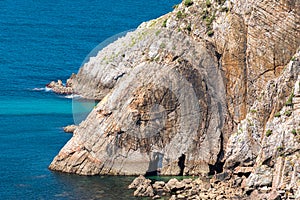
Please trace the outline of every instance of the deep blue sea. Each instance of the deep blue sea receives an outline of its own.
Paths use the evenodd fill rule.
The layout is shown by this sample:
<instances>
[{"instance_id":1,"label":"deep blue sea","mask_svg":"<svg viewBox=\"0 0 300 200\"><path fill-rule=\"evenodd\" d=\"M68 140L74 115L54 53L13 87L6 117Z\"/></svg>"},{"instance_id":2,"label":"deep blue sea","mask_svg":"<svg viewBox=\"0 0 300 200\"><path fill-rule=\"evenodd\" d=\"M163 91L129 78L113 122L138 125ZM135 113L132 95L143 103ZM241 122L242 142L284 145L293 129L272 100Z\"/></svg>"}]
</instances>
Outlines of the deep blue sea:
<instances>
[{"instance_id":1,"label":"deep blue sea","mask_svg":"<svg viewBox=\"0 0 300 200\"><path fill-rule=\"evenodd\" d=\"M93 0L89 1L79 0L70 1L64 0L51 1L47 0L0 0L0 136L0 199L133 199L132 192L126 189L133 177L115 177L103 176L87 177L53 172L48 170L48 166L54 157L69 139L71 135L63 132L62 127L73 123L72 106L72 100L43 90L34 90L34 88L44 88L45 84L53 80L61 79L65 81L72 73L76 73L85 57L90 51L105 39L120 32L135 28L142 22L159 16L172 10L172 6L181 0L120 0L116 1L108 0Z\"/></svg>"}]
</instances>

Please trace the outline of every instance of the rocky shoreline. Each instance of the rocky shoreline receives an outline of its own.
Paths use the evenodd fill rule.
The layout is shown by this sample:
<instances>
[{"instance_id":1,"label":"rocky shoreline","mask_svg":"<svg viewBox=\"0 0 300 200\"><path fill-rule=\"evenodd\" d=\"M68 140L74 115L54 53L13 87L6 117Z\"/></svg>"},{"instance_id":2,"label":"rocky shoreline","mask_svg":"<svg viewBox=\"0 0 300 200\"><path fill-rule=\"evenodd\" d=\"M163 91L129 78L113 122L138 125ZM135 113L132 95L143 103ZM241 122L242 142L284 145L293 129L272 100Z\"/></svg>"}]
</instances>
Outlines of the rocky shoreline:
<instances>
[{"instance_id":1,"label":"rocky shoreline","mask_svg":"<svg viewBox=\"0 0 300 200\"><path fill-rule=\"evenodd\" d=\"M141 175L135 179L133 181L127 188L135 190L133 194L137 197L148 197L152 199L164 199L166 198L171 200L180 199L194 200L211 199L217 200L232 199L242 200L259 199L277 200L284 199L300 199L299 195L297 196L291 191L273 189L267 186L249 189L247 186L246 181L248 172L245 173L241 172L232 173L229 171L223 173L217 174L211 177L203 176L192 178L184 179L180 181L175 178L173 178L166 182L162 181L155 181L148 179Z\"/></svg>"}]
</instances>

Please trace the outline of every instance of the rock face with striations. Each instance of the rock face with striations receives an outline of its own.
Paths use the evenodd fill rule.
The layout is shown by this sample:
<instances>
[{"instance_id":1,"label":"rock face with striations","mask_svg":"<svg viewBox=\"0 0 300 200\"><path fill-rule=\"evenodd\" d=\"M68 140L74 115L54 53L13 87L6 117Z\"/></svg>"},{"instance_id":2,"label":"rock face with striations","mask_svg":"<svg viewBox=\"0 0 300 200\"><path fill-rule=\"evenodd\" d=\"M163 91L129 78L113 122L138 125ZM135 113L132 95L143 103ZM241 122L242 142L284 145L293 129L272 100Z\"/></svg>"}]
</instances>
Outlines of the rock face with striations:
<instances>
[{"instance_id":1,"label":"rock face with striations","mask_svg":"<svg viewBox=\"0 0 300 200\"><path fill-rule=\"evenodd\" d=\"M53 160L49 169L85 175L105 174L124 175L135 175L158 171L164 175L195 175L222 171L223 167L233 169L238 166L245 167L255 167L262 163L270 170L271 182L265 185L280 185L283 181L272 179L274 165L279 166L276 170L287 170L289 157L295 160L299 151L299 136L287 135L291 131L299 131L299 118L296 111L292 111L291 118L275 118L275 113L280 112L282 116L286 112L285 103L291 94L300 72L299 58L300 32L300 2L295 0L225 1L210 1L194 0L193 3L182 3L172 12L157 19L143 24L135 31L129 33L100 51L96 57L92 57L68 82L74 92L86 98L100 100L100 102L79 126L71 139ZM257 187L253 177L260 175L253 171L248 180L248 188ZM276 142L281 142L283 150L280 154L272 145ZM274 133L266 139L268 129ZM293 175L294 179L299 181L299 177ZM294 174L300 173L295 167ZM280 155L287 155L283 159Z\"/></svg>"},{"instance_id":2,"label":"rock face with striations","mask_svg":"<svg viewBox=\"0 0 300 200\"><path fill-rule=\"evenodd\" d=\"M160 162L162 166L161 174L193 174L209 171L208 164L214 165L221 150L221 134L226 115L225 89L223 84L222 77L217 58L212 50L207 48L205 43L193 41L183 33L177 31L161 30L159 40L155 33L157 30L148 29L147 37L136 44L144 56L140 58L136 55L136 65L128 68L122 65L127 62L120 62L120 68L116 70L123 74L119 80L115 80L114 71L110 73L112 83L116 82L115 86L111 89L76 131L75 135L68 143L51 166L59 170L83 174L142 174L148 171L156 171ZM107 48L116 48L129 38L123 38ZM179 167L179 158L185 167ZM94 65L91 60L86 66ZM58 163L69 163L62 166ZM100 97L103 93L96 93ZM132 52L127 54L132 57ZM145 48L146 45L152 46Z\"/></svg>"}]
</instances>

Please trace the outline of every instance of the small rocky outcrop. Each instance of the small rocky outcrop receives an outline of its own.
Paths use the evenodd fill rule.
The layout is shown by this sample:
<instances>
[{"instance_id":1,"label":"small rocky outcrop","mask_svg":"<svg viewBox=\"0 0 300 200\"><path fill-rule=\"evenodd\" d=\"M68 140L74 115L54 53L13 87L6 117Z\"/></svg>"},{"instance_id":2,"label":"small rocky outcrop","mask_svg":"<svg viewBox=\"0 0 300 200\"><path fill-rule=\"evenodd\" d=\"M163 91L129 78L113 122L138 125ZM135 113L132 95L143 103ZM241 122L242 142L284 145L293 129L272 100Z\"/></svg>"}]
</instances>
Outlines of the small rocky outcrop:
<instances>
[{"instance_id":1,"label":"small rocky outcrop","mask_svg":"<svg viewBox=\"0 0 300 200\"><path fill-rule=\"evenodd\" d=\"M74 131L79 127L76 125L70 125L63 127L64 132L69 133L74 133Z\"/></svg>"},{"instance_id":2,"label":"small rocky outcrop","mask_svg":"<svg viewBox=\"0 0 300 200\"><path fill-rule=\"evenodd\" d=\"M154 192L153 188L151 184L151 180L147 179L143 176L140 176L135 179L134 180L128 187L130 189L136 189L133 196L150 197L154 196Z\"/></svg>"},{"instance_id":3,"label":"small rocky outcrop","mask_svg":"<svg viewBox=\"0 0 300 200\"><path fill-rule=\"evenodd\" d=\"M65 85L63 83L61 80L56 81L58 82L53 81L46 85L46 87L52 89L52 91L58 94L66 95L73 94L74 92L74 90L72 86L72 79L75 79L73 78L77 76L74 74L72 74L72 76L67 81Z\"/></svg>"}]
</instances>

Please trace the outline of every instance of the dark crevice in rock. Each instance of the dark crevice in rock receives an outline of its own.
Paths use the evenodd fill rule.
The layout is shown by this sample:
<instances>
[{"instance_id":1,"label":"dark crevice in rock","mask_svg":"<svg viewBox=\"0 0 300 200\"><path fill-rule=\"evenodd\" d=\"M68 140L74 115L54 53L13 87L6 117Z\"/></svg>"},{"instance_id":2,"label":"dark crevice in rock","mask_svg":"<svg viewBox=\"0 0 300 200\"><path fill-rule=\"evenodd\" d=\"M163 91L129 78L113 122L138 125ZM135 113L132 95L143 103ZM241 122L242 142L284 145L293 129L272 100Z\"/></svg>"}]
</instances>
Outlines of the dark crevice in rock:
<instances>
[{"instance_id":1,"label":"dark crevice in rock","mask_svg":"<svg viewBox=\"0 0 300 200\"><path fill-rule=\"evenodd\" d=\"M222 54L221 54L216 51L215 52L216 56L219 62L221 60Z\"/></svg>"},{"instance_id":2,"label":"dark crevice in rock","mask_svg":"<svg viewBox=\"0 0 300 200\"><path fill-rule=\"evenodd\" d=\"M269 167L273 167L274 166L274 162L273 157L270 157L268 158L264 161L263 161L262 165L267 165Z\"/></svg>"},{"instance_id":3,"label":"dark crevice in rock","mask_svg":"<svg viewBox=\"0 0 300 200\"><path fill-rule=\"evenodd\" d=\"M241 162L235 162L233 166L228 168L228 169L232 169L231 170L236 168L236 167L240 166Z\"/></svg>"},{"instance_id":4,"label":"dark crevice in rock","mask_svg":"<svg viewBox=\"0 0 300 200\"><path fill-rule=\"evenodd\" d=\"M221 139L220 143L221 147L220 145L220 151L217 157L217 160L215 164L213 165L209 165L209 175L213 175L217 173L222 173L223 171L223 167L225 162L223 161L224 155L224 142L223 133L221 133L220 136L220 141Z\"/></svg>"},{"instance_id":5,"label":"dark crevice in rock","mask_svg":"<svg viewBox=\"0 0 300 200\"><path fill-rule=\"evenodd\" d=\"M300 149L297 149L292 151L286 152L285 150L284 155L285 156L290 156L300 151Z\"/></svg>"},{"instance_id":6,"label":"dark crevice in rock","mask_svg":"<svg viewBox=\"0 0 300 200\"><path fill-rule=\"evenodd\" d=\"M174 56L172 60L172 62L176 61L179 57L180 56Z\"/></svg>"},{"instance_id":7,"label":"dark crevice in rock","mask_svg":"<svg viewBox=\"0 0 300 200\"><path fill-rule=\"evenodd\" d=\"M185 158L186 158L185 154L182 154L180 158L179 156L178 165L180 169L180 173L177 175L182 176L184 174L185 162Z\"/></svg>"},{"instance_id":8,"label":"dark crevice in rock","mask_svg":"<svg viewBox=\"0 0 300 200\"><path fill-rule=\"evenodd\" d=\"M271 71L273 71L275 75L275 73L277 68L282 66L276 66L274 62L273 67L273 68L268 69L259 74L256 78L252 80L253 82L257 80L267 73Z\"/></svg>"},{"instance_id":9,"label":"dark crevice in rock","mask_svg":"<svg viewBox=\"0 0 300 200\"><path fill-rule=\"evenodd\" d=\"M246 194L246 195L250 196L251 194L251 193L255 190L251 188L249 189L245 192Z\"/></svg>"},{"instance_id":10,"label":"dark crevice in rock","mask_svg":"<svg viewBox=\"0 0 300 200\"><path fill-rule=\"evenodd\" d=\"M116 81L120 78L121 78L127 73L122 72L124 73L122 73L113 79Z\"/></svg>"},{"instance_id":11,"label":"dark crevice in rock","mask_svg":"<svg viewBox=\"0 0 300 200\"><path fill-rule=\"evenodd\" d=\"M243 166L252 167L254 165L254 161L252 161L256 159L256 155L252 155L252 157L248 157L244 159L246 160L243 160L242 164ZM251 140L250 142L253 144L255 142Z\"/></svg>"},{"instance_id":12,"label":"dark crevice in rock","mask_svg":"<svg viewBox=\"0 0 300 200\"><path fill-rule=\"evenodd\" d=\"M240 172L236 175L239 177L241 177L245 176L247 178L250 176L251 172Z\"/></svg>"},{"instance_id":13,"label":"dark crevice in rock","mask_svg":"<svg viewBox=\"0 0 300 200\"><path fill-rule=\"evenodd\" d=\"M82 149L83 151L87 151L89 154L91 151L91 149L86 148L88 147L83 146Z\"/></svg>"},{"instance_id":14,"label":"dark crevice in rock","mask_svg":"<svg viewBox=\"0 0 300 200\"><path fill-rule=\"evenodd\" d=\"M216 51L215 50L215 55L218 61L219 69L222 69L222 57L223 55Z\"/></svg>"}]
</instances>

